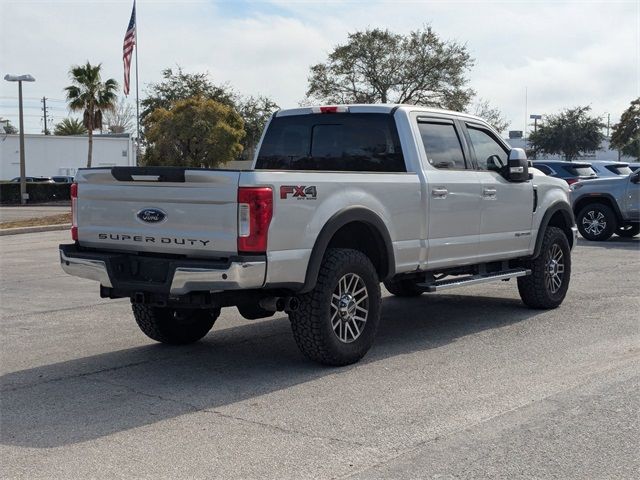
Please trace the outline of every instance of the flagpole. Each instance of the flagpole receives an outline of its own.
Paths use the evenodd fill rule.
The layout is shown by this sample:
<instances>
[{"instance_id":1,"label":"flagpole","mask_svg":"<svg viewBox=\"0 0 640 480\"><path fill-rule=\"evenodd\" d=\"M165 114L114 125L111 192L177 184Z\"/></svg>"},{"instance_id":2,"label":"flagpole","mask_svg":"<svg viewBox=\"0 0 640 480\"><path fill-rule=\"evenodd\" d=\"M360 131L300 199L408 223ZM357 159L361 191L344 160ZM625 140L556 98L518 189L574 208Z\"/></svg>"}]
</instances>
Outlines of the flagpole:
<instances>
[{"instance_id":1,"label":"flagpole","mask_svg":"<svg viewBox=\"0 0 640 480\"><path fill-rule=\"evenodd\" d=\"M136 161L136 167L138 164L138 154L140 146L140 130L139 107L139 92L138 69L138 42L137 38L138 26L138 13L136 8L135 19L135 60L136 66L135 70L136 78L136 118L137 128L136 151L135 155ZM134 9L136 2L134 1Z\"/></svg>"}]
</instances>

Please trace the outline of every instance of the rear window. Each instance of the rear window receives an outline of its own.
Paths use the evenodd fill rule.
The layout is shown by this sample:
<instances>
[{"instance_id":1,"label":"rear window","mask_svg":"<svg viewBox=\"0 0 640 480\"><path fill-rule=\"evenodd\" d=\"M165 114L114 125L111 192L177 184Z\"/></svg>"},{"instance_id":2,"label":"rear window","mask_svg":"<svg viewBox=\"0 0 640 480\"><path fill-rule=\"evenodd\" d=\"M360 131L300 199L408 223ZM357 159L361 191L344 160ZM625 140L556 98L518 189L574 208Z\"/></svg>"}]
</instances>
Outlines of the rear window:
<instances>
[{"instance_id":1,"label":"rear window","mask_svg":"<svg viewBox=\"0 0 640 480\"><path fill-rule=\"evenodd\" d=\"M394 120L390 114L348 113L337 113L333 114L314 114L277 117L273 119L268 128L257 158L256 169L303 170L378 172L405 172L406 169Z\"/></svg>"},{"instance_id":2,"label":"rear window","mask_svg":"<svg viewBox=\"0 0 640 480\"><path fill-rule=\"evenodd\" d=\"M632 171L628 166L626 166L607 165L606 168L613 173L617 175L627 175L633 172Z\"/></svg>"},{"instance_id":3,"label":"rear window","mask_svg":"<svg viewBox=\"0 0 640 480\"><path fill-rule=\"evenodd\" d=\"M595 176L596 172L589 166L564 166L563 168L572 175L580 177Z\"/></svg>"}]
</instances>

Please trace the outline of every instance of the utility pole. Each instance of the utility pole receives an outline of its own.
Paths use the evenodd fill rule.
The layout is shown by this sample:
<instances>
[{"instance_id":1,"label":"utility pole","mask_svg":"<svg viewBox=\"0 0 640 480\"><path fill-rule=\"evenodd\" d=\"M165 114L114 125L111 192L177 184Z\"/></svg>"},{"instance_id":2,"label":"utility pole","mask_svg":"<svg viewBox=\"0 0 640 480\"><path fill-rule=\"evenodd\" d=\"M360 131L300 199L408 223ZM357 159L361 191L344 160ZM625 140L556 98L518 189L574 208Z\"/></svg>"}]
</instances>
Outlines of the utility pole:
<instances>
[{"instance_id":1,"label":"utility pole","mask_svg":"<svg viewBox=\"0 0 640 480\"><path fill-rule=\"evenodd\" d=\"M47 118L48 114L46 102L47 98L43 96L42 101L43 105L43 109L44 129L44 134L46 135L50 135L50 132L48 131L47 124Z\"/></svg>"},{"instance_id":2,"label":"utility pole","mask_svg":"<svg viewBox=\"0 0 640 480\"><path fill-rule=\"evenodd\" d=\"M610 137L610 113L607 113L607 139L611 138Z\"/></svg>"}]
</instances>

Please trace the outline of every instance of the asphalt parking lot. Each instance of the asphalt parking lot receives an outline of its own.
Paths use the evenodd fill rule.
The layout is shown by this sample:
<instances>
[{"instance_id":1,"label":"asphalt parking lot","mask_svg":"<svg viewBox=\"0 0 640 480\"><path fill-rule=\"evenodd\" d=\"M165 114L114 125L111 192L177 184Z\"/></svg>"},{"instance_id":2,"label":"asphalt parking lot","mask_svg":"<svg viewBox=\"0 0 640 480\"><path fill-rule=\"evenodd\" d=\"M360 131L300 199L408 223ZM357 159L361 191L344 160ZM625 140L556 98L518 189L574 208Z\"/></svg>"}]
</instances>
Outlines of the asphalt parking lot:
<instances>
[{"instance_id":1,"label":"asphalt parking lot","mask_svg":"<svg viewBox=\"0 0 640 480\"><path fill-rule=\"evenodd\" d=\"M185 347L168 347L150 342L135 326L127 300L100 300L95 283L65 275L58 266L57 244L68 240L67 231L0 237L1 334L0 477L5 478L368 478L637 478L640 473L640 298L640 239L590 243L582 240L574 251L572 283L565 303L557 311L530 311L520 303L514 282L490 283L410 300L383 299L383 320L376 345L359 365L337 369L318 366L301 357L291 336L286 316L256 321L243 320L233 308L225 310L212 331L201 343Z\"/></svg>"}]
</instances>

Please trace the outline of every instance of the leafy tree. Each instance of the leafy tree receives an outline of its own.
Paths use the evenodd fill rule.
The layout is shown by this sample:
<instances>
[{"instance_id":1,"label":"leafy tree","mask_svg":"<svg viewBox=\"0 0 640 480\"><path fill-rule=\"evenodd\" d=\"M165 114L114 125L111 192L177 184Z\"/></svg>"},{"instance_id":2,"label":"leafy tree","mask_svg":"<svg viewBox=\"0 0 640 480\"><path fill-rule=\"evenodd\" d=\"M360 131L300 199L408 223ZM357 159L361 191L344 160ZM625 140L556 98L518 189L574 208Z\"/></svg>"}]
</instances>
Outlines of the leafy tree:
<instances>
[{"instance_id":1,"label":"leafy tree","mask_svg":"<svg viewBox=\"0 0 640 480\"><path fill-rule=\"evenodd\" d=\"M162 108L169 110L174 102L195 97L199 97L212 100L234 108L242 117L246 134L242 141L243 149L243 158L251 158L265 125L273 111L278 109L278 105L271 99L265 96L252 96L244 97L235 92L227 85L217 85L213 83L207 73L186 73L178 66L176 71L168 67L162 72L163 80L150 86L147 93L147 97L141 101L143 109L141 116L144 127L146 117L157 108Z\"/></svg>"},{"instance_id":2,"label":"leafy tree","mask_svg":"<svg viewBox=\"0 0 640 480\"><path fill-rule=\"evenodd\" d=\"M7 134L16 134L18 133L18 129L13 126L9 120L5 120L0 118L0 123L5 124L1 127L4 129L4 133Z\"/></svg>"},{"instance_id":3,"label":"leafy tree","mask_svg":"<svg viewBox=\"0 0 640 480\"><path fill-rule=\"evenodd\" d=\"M57 123L54 129L54 135L64 136L79 135L83 135L87 134L87 130L82 121L78 119L74 118L67 118Z\"/></svg>"},{"instance_id":4,"label":"leafy tree","mask_svg":"<svg viewBox=\"0 0 640 480\"><path fill-rule=\"evenodd\" d=\"M495 128L497 132L502 133L509 127L510 123L502 114L498 108L492 106L489 101L481 98L478 98L471 106L471 108L466 112L482 118Z\"/></svg>"},{"instance_id":5,"label":"leafy tree","mask_svg":"<svg viewBox=\"0 0 640 480\"><path fill-rule=\"evenodd\" d=\"M149 114L159 108L170 109L173 102L193 97L200 97L212 100L235 108L234 93L230 87L226 85L219 86L212 83L207 73L185 73L179 65L176 70L169 68L162 71L163 80L148 86L147 96L141 102L142 110L140 117L143 122Z\"/></svg>"},{"instance_id":6,"label":"leafy tree","mask_svg":"<svg viewBox=\"0 0 640 480\"><path fill-rule=\"evenodd\" d=\"M92 65L87 61L85 65L72 67L69 72L72 85L65 88L67 100L71 111L83 111L83 124L88 132L88 153L87 168L91 167L93 143L93 131L102 128L102 122L103 110L109 110L114 108L117 99L116 92L118 85L114 79L109 79L102 83L101 76L101 64Z\"/></svg>"},{"instance_id":7,"label":"leafy tree","mask_svg":"<svg viewBox=\"0 0 640 480\"><path fill-rule=\"evenodd\" d=\"M257 145L261 137L262 132L272 113L278 109L278 105L269 98L264 96L250 97L242 98L237 100L238 107L238 111L244 122L244 128L246 135L242 141L243 149L242 159L252 159Z\"/></svg>"},{"instance_id":8,"label":"leafy tree","mask_svg":"<svg viewBox=\"0 0 640 480\"><path fill-rule=\"evenodd\" d=\"M632 101L630 105L623 113L619 121L613 128L611 138L611 146L619 150L622 154L633 157L640 161L640 96Z\"/></svg>"},{"instance_id":9,"label":"leafy tree","mask_svg":"<svg viewBox=\"0 0 640 480\"><path fill-rule=\"evenodd\" d=\"M136 126L135 121L135 111L132 105L126 101L125 97L121 97L112 110L107 110L104 115L104 123L111 134L115 134L130 133L134 131Z\"/></svg>"},{"instance_id":10,"label":"leafy tree","mask_svg":"<svg viewBox=\"0 0 640 480\"><path fill-rule=\"evenodd\" d=\"M213 100L200 97L194 97L183 100L178 100L171 104L169 109L157 108L146 117L145 123L148 146L145 152L144 164L149 165L171 165L187 167L216 167L238 157L242 150L241 142L244 135L242 119L233 108Z\"/></svg>"},{"instance_id":11,"label":"leafy tree","mask_svg":"<svg viewBox=\"0 0 640 480\"><path fill-rule=\"evenodd\" d=\"M567 108L556 115L549 115L541 126L539 125L537 131L530 134L529 141L534 151L549 154L561 154L566 160L570 161L586 153L598 150L604 138L602 131L604 125L601 118L588 115L591 109L588 105L584 107Z\"/></svg>"},{"instance_id":12,"label":"leafy tree","mask_svg":"<svg viewBox=\"0 0 640 480\"><path fill-rule=\"evenodd\" d=\"M467 86L466 72L474 63L465 45L456 42L443 40L429 27L402 35L387 30L375 29L349 34L347 43L334 48L326 62L312 65L307 92L308 102L333 103L404 103L439 107L462 111L467 106L474 92Z\"/></svg>"}]
</instances>

